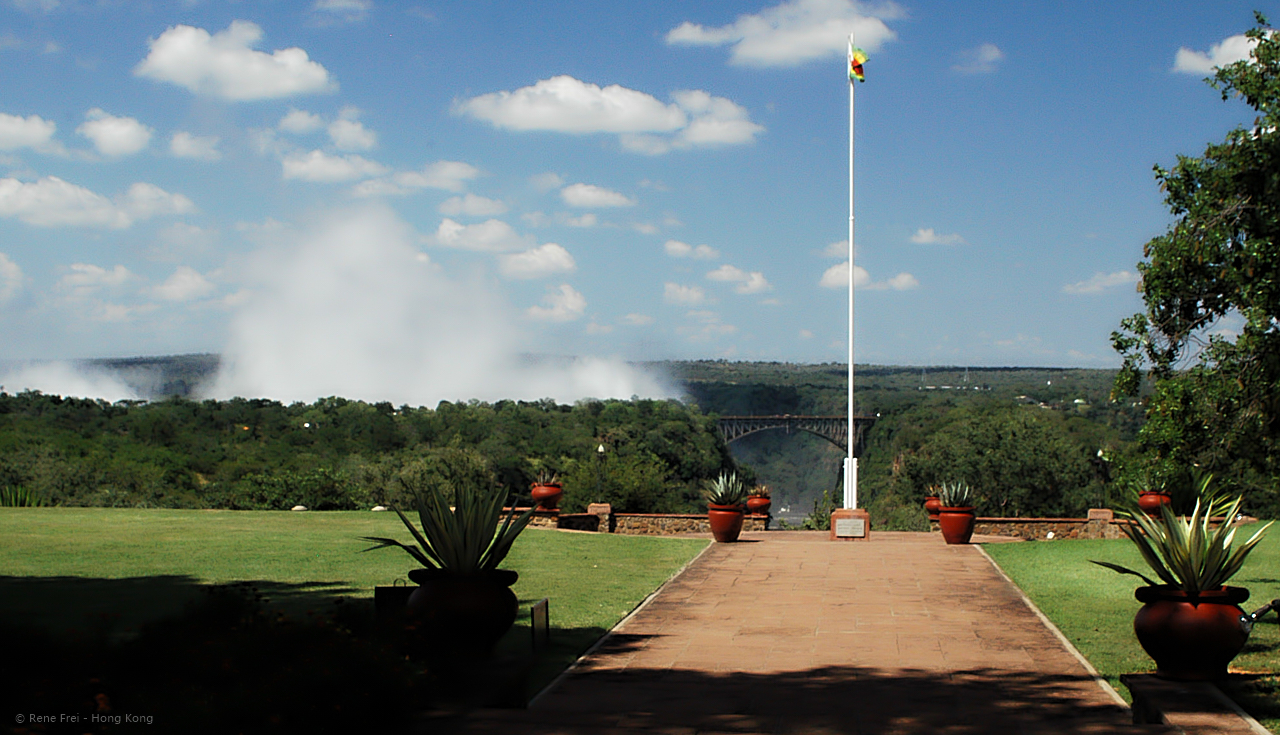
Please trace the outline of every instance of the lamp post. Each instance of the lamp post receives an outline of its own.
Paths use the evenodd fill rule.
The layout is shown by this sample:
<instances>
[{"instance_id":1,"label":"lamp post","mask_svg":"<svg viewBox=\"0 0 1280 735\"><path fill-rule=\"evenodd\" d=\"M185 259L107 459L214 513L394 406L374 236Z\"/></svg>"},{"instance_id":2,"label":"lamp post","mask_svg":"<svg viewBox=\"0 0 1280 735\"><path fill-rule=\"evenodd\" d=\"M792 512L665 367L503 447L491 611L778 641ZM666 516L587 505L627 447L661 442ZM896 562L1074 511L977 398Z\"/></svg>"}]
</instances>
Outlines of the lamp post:
<instances>
[{"instance_id":1,"label":"lamp post","mask_svg":"<svg viewBox=\"0 0 1280 735\"><path fill-rule=\"evenodd\" d=\"M597 459L597 490L596 494L597 502L602 502L603 498L602 491L602 483L603 463L605 452L605 448L602 442L597 447L596 453Z\"/></svg>"}]
</instances>

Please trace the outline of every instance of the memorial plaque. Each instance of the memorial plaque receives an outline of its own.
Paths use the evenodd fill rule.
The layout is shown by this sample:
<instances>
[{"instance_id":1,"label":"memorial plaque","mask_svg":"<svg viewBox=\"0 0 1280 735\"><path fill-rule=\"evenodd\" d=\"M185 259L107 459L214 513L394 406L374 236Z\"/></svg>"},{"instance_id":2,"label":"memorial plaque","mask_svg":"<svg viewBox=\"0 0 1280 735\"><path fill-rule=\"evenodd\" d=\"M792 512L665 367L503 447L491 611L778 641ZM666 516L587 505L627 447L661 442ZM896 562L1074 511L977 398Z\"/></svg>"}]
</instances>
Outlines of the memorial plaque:
<instances>
[{"instance_id":1,"label":"memorial plaque","mask_svg":"<svg viewBox=\"0 0 1280 735\"><path fill-rule=\"evenodd\" d=\"M837 538L861 538L866 536L866 520L863 518L839 518L834 522L836 523L835 534Z\"/></svg>"}]
</instances>

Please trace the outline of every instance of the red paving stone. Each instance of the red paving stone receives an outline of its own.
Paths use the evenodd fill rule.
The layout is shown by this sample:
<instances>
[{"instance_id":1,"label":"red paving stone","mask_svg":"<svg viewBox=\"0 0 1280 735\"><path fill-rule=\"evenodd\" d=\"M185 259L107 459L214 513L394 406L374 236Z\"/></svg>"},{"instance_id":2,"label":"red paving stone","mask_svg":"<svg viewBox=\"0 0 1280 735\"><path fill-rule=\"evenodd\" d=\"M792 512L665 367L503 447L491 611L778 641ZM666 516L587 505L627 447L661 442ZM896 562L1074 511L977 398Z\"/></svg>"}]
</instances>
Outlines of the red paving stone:
<instances>
[{"instance_id":1,"label":"red paving stone","mask_svg":"<svg viewBox=\"0 0 1280 735\"><path fill-rule=\"evenodd\" d=\"M946 546L938 534L875 532L867 542L829 542L824 532L765 532L744 535L742 543L713 545L647 605L622 624L605 643L527 710L484 710L461 721L457 732L563 734L652 732L687 735L725 733L901 734L932 733L1115 733L1166 732L1159 726L1132 726L1130 712L1099 685L974 546Z\"/></svg>"}]
</instances>

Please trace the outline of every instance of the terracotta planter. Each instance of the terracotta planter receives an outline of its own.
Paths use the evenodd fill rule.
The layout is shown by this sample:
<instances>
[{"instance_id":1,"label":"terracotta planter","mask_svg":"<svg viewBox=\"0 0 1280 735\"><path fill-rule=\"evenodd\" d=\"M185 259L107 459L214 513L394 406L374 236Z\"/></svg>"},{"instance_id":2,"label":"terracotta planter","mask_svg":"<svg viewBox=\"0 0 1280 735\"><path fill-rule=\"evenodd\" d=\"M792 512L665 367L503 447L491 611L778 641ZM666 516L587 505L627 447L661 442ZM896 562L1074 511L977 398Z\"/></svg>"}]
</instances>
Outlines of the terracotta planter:
<instances>
[{"instance_id":1,"label":"terracotta planter","mask_svg":"<svg viewBox=\"0 0 1280 735\"><path fill-rule=\"evenodd\" d=\"M733 542L738 539L743 525L744 513L743 505L722 505L708 504L708 510L709 526L716 542Z\"/></svg>"},{"instance_id":2,"label":"terracotta planter","mask_svg":"<svg viewBox=\"0 0 1280 735\"><path fill-rule=\"evenodd\" d=\"M1239 620L1246 614L1238 605L1249 597L1248 589L1236 587L1224 587L1216 591L1206 591L1194 596L1167 585L1137 588L1135 597L1146 604L1138 611L1134 621L1135 634L1143 648L1156 663L1158 677L1179 680L1212 680L1226 677L1228 664L1240 651L1247 641L1249 633Z\"/></svg>"},{"instance_id":3,"label":"terracotta planter","mask_svg":"<svg viewBox=\"0 0 1280 735\"><path fill-rule=\"evenodd\" d=\"M763 496L749 496L746 502L747 512L751 514L767 514L771 506L771 499Z\"/></svg>"},{"instance_id":4,"label":"terracotta planter","mask_svg":"<svg viewBox=\"0 0 1280 735\"><path fill-rule=\"evenodd\" d=\"M939 520L939 510L941 506L940 498L937 496L929 496L925 498L924 507L928 515L929 521L935 521Z\"/></svg>"},{"instance_id":5,"label":"terracotta planter","mask_svg":"<svg viewBox=\"0 0 1280 735\"><path fill-rule=\"evenodd\" d=\"M555 510L563 494L562 486L558 483L552 484L535 484L531 485L531 492L532 498L539 508L546 510Z\"/></svg>"},{"instance_id":6,"label":"terracotta planter","mask_svg":"<svg viewBox=\"0 0 1280 735\"><path fill-rule=\"evenodd\" d=\"M422 653L430 657L456 655L487 656L492 652L493 647L514 623L518 610L518 599L509 587L518 579L518 573L510 570L496 570L474 575L456 575L439 570L422 568L411 571L408 576L420 586L408 597L406 615Z\"/></svg>"},{"instance_id":7,"label":"terracotta planter","mask_svg":"<svg viewBox=\"0 0 1280 735\"><path fill-rule=\"evenodd\" d=\"M1139 508L1151 516L1160 516L1160 506L1170 504L1173 496L1169 493L1159 492L1144 492L1139 494L1138 503Z\"/></svg>"},{"instance_id":8,"label":"terracotta planter","mask_svg":"<svg viewBox=\"0 0 1280 735\"><path fill-rule=\"evenodd\" d=\"M973 507L944 507L939 508L939 523L942 534L947 544L968 544L972 536L976 520Z\"/></svg>"}]
</instances>

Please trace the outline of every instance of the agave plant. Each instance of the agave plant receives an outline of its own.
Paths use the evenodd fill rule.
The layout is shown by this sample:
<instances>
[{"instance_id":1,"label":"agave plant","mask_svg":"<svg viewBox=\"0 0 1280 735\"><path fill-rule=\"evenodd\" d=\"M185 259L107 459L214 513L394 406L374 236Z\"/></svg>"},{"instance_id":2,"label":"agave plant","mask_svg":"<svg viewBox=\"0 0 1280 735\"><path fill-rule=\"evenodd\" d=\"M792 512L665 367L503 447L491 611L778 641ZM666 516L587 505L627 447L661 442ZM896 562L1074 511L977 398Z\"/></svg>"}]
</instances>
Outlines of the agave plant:
<instances>
[{"instance_id":1,"label":"agave plant","mask_svg":"<svg viewBox=\"0 0 1280 735\"><path fill-rule=\"evenodd\" d=\"M513 507L502 521L502 511L506 493L496 485L485 487L455 487L453 494L455 506L451 510L447 501L448 495L440 484L429 486L426 492L413 492L422 531L418 531L398 507L392 506L417 543L416 547L393 539L381 537L361 537L379 544L364 551L396 546L403 549L424 566L459 575L471 575L494 570L507 556L515 539L531 521L534 511L533 507L517 517Z\"/></svg>"},{"instance_id":2,"label":"agave plant","mask_svg":"<svg viewBox=\"0 0 1280 735\"><path fill-rule=\"evenodd\" d=\"M558 474L554 471L546 468L542 468L537 471L534 484L541 485L560 485L560 480Z\"/></svg>"},{"instance_id":3,"label":"agave plant","mask_svg":"<svg viewBox=\"0 0 1280 735\"><path fill-rule=\"evenodd\" d=\"M1117 515L1133 521L1122 529L1136 546L1146 563L1163 583L1180 589L1189 594L1216 590L1240 570L1246 558L1272 523L1268 523L1242 544L1233 547L1235 531L1230 522L1239 514L1243 496L1232 499L1208 490L1212 477L1206 476L1199 483L1199 497L1190 516L1181 519L1166 505L1160 506L1160 518L1153 518L1135 507L1117 510ZM1140 572L1113 563L1095 560L1094 563L1124 574L1139 576L1151 587L1159 584ZM1212 525L1211 518L1223 518L1215 529Z\"/></svg>"},{"instance_id":4,"label":"agave plant","mask_svg":"<svg viewBox=\"0 0 1280 735\"><path fill-rule=\"evenodd\" d=\"M971 489L968 484L962 481L955 482L945 482L937 488L937 492L940 502L940 506L944 508L956 508L971 507L973 503L973 497Z\"/></svg>"},{"instance_id":5,"label":"agave plant","mask_svg":"<svg viewBox=\"0 0 1280 735\"><path fill-rule=\"evenodd\" d=\"M714 480L708 481L704 490L704 496L710 505L741 505L747 496L747 491L741 479L734 473L722 473Z\"/></svg>"}]
</instances>

